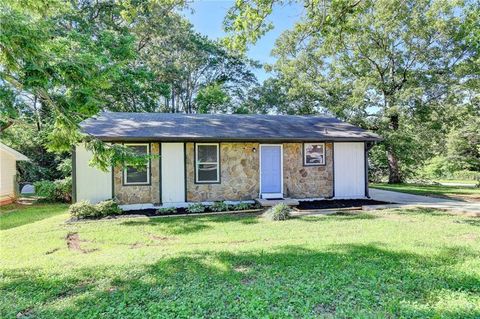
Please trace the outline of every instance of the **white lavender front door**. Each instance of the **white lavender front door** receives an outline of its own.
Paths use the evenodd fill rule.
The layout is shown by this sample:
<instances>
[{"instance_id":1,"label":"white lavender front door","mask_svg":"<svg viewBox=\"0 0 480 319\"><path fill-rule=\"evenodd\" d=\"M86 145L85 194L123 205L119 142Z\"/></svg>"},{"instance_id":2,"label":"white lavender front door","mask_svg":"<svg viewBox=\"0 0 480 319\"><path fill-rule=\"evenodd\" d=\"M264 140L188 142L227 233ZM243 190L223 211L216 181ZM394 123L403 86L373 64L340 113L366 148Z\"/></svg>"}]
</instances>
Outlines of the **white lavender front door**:
<instances>
[{"instance_id":1,"label":"white lavender front door","mask_svg":"<svg viewBox=\"0 0 480 319\"><path fill-rule=\"evenodd\" d=\"M264 145L260 145L260 194L261 198L283 198L283 159L282 161L283 154L282 145L270 145L266 144Z\"/></svg>"}]
</instances>

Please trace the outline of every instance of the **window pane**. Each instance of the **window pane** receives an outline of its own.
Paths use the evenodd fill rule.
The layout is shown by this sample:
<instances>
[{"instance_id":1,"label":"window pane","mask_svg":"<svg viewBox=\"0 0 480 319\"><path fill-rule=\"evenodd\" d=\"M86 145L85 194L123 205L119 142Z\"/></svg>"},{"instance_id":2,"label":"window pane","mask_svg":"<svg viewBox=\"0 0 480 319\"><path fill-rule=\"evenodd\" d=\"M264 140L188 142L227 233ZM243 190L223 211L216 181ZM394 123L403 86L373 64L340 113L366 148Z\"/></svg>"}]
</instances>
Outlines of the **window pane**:
<instances>
[{"instance_id":1,"label":"window pane","mask_svg":"<svg viewBox=\"0 0 480 319\"><path fill-rule=\"evenodd\" d=\"M145 168L141 168L137 169L133 167L129 167L127 166L125 174L126 174L126 178L125 182L128 184L132 183L133 184L138 184L142 183L145 184L149 182L148 177L148 173L147 169L149 164L146 164ZM140 156L144 156L148 155L148 145L125 145L128 147L134 152Z\"/></svg>"},{"instance_id":2,"label":"window pane","mask_svg":"<svg viewBox=\"0 0 480 319\"><path fill-rule=\"evenodd\" d=\"M148 153L148 145L127 145L132 151L140 155L147 155Z\"/></svg>"},{"instance_id":3,"label":"window pane","mask_svg":"<svg viewBox=\"0 0 480 319\"><path fill-rule=\"evenodd\" d=\"M217 181L217 179L218 173L217 175L218 168L218 164L198 164L197 177L197 181L202 182L213 182Z\"/></svg>"},{"instance_id":4,"label":"window pane","mask_svg":"<svg viewBox=\"0 0 480 319\"><path fill-rule=\"evenodd\" d=\"M217 145L198 145L197 148L198 153L197 157L199 163L206 162L216 162L218 161L217 156Z\"/></svg>"},{"instance_id":5,"label":"window pane","mask_svg":"<svg viewBox=\"0 0 480 319\"><path fill-rule=\"evenodd\" d=\"M310 165L320 165L325 163L324 154L324 144L305 144L305 164Z\"/></svg>"},{"instance_id":6,"label":"window pane","mask_svg":"<svg viewBox=\"0 0 480 319\"><path fill-rule=\"evenodd\" d=\"M146 168L144 169L138 170L135 168L131 167L127 167L126 174L127 174L126 183L147 183L148 181L148 173Z\"/></svg>"}]
</instances>

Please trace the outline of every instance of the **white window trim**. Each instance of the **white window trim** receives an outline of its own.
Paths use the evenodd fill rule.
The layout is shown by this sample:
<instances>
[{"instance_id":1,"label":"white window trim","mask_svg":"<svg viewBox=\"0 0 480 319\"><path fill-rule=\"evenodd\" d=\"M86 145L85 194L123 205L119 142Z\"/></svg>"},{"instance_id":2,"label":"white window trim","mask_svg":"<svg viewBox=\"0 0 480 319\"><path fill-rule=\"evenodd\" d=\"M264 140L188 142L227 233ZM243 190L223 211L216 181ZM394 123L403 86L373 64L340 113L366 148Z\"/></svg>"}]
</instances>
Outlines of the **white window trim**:
<instances>
[{"instance_id":1,"label":"white window trim","mask_svg":"<svg viewBox=\"0 0 480 319\"><path fill-rule=\"evenodd\" d=\"M146 163L147 169L146 168L147 177L147 181L145 182L127 182L127 167L124 168L123 177L124 186L125 185L150 185L150 160L149 158L147 165ZM125 143L124 146L146 146L147 148L147 156L151 155L150 154L150 147L149 143Z\"/></svg>"},{"instance_id":2,"label":"white window trim","mask_svg":"<svg viewBox=\"0 0 480 319\"><path fill-rule=\"evenodd\" d=\"M220 157L219 150L220 152L220 147L219 143L196 143L195 146L195 183L201 184L218 183L220 182ZM217 167L217 176L216 180L203 181L199 180L199 178L198 169L200 164L215 164ZM198 148L200 146L210 146L216 146L217 150L217 161L215 162L202 162L200 163L198 159L198 153L199 155Z\"/></svg>"},{"instance_id":3,"label":"white window trim","mask_svg":"<svg viewBox=\"0 0 480 319\"><path fill-rule=\"evenodd\" d=\"M325 147L326 147L324 142L320 142L318 143L312 142L314 143L304 143L303 146L303 165L306 166L324 166L326 163L326 158L325 154L326 152ZM321 163L312 163L308 164L306 159L307 153L306 151L307 145L319 145L319 144L323 145L323 162Z\"/></svg>"}]
</instances>

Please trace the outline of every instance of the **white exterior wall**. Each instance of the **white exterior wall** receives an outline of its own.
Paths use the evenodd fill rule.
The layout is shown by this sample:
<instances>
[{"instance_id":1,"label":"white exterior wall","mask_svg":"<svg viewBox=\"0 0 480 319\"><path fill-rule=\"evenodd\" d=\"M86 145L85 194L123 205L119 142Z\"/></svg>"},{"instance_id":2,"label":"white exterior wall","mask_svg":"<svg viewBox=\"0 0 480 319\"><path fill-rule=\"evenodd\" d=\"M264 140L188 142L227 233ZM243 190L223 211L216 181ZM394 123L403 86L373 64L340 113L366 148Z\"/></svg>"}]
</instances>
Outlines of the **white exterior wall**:
<instances>
[{"instance_id":1,"label":"white exterior wall","mask_svg":"<svg viewBox=\"0 0 480 319\"><path fill-rule=\"evenodd\" d=\"M111 169L105 172L93 167L88 166L93 154L87 150L83 145L77 145L75 153L75 175L74 179L76 183L75 193L76 191L76 201L87 200L93 203L95 203L112 198L112 174Z\"/></svg>"},{"instance_id":2,"label":"white exterior wall","mask_svg":"<svg viewBox=\"0 0 480 319\"><path fill-rule=\"evenodd\" d=\"M14 197L14 177L16 174L16 161L15 157L8 153L0 149L0 198L7 197Z\"/></svg>"},{"instance_id":3,"label":"white exterior wall","mask_svg":"<svg viewBox=\"0 0 480 319\"><path fill-rule=\"evenodd\" d=\"M363 142L338 142L334 144L334 190L335 198L364 198L366 194L365 193L365 150Z\"/></svg>"},{"instance_id":4,"label":"white exterior wall","mask_svg":"<svg viewBox=\"0 0 480 319\"><path fill-rule=\"evenodd\" d=\"M162 194L162 203L165 205L185 202L185 179L184 162L185 158L184 151L184 143L161 143L161 172Z\"/></svg>"}]
</instances>

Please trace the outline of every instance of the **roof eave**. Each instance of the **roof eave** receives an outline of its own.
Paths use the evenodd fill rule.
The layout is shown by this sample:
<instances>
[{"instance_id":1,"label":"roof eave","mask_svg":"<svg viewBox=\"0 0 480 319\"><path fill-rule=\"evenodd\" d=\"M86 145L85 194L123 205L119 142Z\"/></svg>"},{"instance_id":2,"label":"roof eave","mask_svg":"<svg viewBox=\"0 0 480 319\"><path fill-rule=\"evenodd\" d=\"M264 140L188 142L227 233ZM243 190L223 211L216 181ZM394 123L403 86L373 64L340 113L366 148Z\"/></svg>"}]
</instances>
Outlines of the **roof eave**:
<instances>
[{"instance_id":1,"label":"roof eave","mask_svg":"<svg viewBox=\"0 0 480 319\"><path fill-rule=\"evenodd\" d=\"M272 138L249 138L227 137L158 137L146 136L142 137L118 136L116 137L100 136L95 137L105 142L130 142L153 141L174 142L314 142L327 141L338 142L378 142L384 140L379 137L328 137L328 136L316 138L306 137L308 138L290 138L286 137Z\"/></svg>"}]
</instances>

